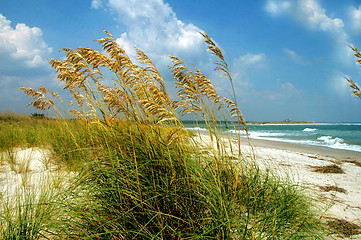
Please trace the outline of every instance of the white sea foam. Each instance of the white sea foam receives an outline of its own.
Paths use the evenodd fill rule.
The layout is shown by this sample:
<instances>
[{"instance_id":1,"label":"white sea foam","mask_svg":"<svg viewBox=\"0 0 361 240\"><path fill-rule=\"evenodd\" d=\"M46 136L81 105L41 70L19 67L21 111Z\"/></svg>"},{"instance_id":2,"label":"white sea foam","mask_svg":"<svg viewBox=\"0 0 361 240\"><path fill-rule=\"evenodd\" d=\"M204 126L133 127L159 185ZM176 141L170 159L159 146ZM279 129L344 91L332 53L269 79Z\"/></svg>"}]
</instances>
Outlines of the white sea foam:
<instances>
[{"instance_id":1,"label":"white sea foam","mask_svg":"<svg viewBox=\"0 0 361 240\"><path fill-rule=\"evenodd\" d=\"M331 148L347 150L357 151L361 152L361 146L356 145L352 145L345 143L344 139L336 137L330 136L323 136L316 139L319 140L321 143L321 145L325 145Z\"/></svg>"},{"instance_id":2,"label":"white sea foam","mask_svg":"<svg viewBox=\"0 0 361 240\"><path fill-rule=\"evenodd\" d=\"M318 130L314 128L313 128L306 128L302 130L305 132L313 132Z\"/></svg>"},{"instance_id":3,"label":"white sea foam","mask_svg":"<svg viewBox=\"0 0 361 240\"><path fill-rule=\"evenodd\" d=\"M246 136L246 131L244 130L229 130L230 133L236 134L237 133L241 135Z\"/></svg>"},{"instance_id":4,"label":"white sea foam","mask_svg":"<svg viewBox=\"0 0 361 240\"><path fill-rule=\"evenodd\" d=\"M291 143L297 144L301 144L317 146L335 148L333 149L348 150L360 152L361 152L361 146L357 145L352 145L348 144L343 140L345 139L329 136L323 136L318 138L317 141L311 140L294 140L285 138L281 138L287 136L287 134L283 133L258 132L250 132L250 137L255 139L259 139L275 141ZM231 132L233 131L233 134L235 131L231 130ZM245 136L245 132L243 130L244 134Z\"/></svg>"},{"instance_id":5,"label":"white sea foam","mask_svg":"<svg viewBox=\"0 0 361 240\"><path fill-rule=\"evenodd\" d=\"M250 137L253 138L263 138L274 137L278 137L284 136L288 135L284 133L268 132L264 132L250 131L249 134ZM244 130L229 130L229 132L234 134L237 133L241 135L242 136L246 136L246 131ZM270 138L272 139L274 138Z\"/></svg>"},{"instance_id":6,"label":"white sea foam","mask_svg":"<svg viewBox=\"0 0 361 240\"><path fill-rule=\"evenodd\" d=\"M209 131L207 129L198 127L187 127L186 129L194 131Z\"/></svg>"},{"instance_id":7,"label":"white sea foam","mask_svg":"<svg viewBox=\"0 0 361 240\"><path fill-rule=\"evenodd\" d=\"M344 139L330 136L323 136L321 137L320 137L316 140L320 140L322 142L326 143L328 145L335 145L344 144Z\"/></svg>"},{"instance_id":8,"label":"white sea foam","mask_svg":"<svg viewBox=\"0 0 361 240\"><path fill-rule=\"evenodd\" d=\"M250 137L255 137L253 138L261 137L265 138L270 137L277 137L284 136L288 135L284 133L268 132L250 132Z\"/></svg>"},{"instance_id":9,"label":"white sea foam","mask_svg":"<svg viewBox=\"0 0 361 240\"><path fill-rule=\"evenodd\" d=\"M361 152L361 146L357 145L352 145L345 143L343 139L341 138L334 138L329 136L325 136L318 138L318 141L306 140L294 140L282 138L268 137L252 137L252 135L251 134L251 138L257 139L261 139L275 141L291 143L297 144L314 145L312 146L329 147L334 149L347 150Z\"/></svg>"}]
</instances>

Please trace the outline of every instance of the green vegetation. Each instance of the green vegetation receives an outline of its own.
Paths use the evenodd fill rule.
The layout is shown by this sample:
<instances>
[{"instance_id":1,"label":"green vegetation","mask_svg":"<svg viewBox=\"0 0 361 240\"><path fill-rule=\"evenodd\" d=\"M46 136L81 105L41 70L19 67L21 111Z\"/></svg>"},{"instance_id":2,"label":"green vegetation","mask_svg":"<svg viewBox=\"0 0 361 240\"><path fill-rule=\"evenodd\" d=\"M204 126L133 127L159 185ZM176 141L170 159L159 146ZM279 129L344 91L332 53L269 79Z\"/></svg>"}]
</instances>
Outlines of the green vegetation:
<instances>
[{"instance_id":1,"label":"green vegetation","mask_svg":"<svg viewBox=\"0 0 361 240\"><path fill-rule=\"evenodd\" d=\"M33 147L38 146L47 145L47 137L52 125L56 125L54 121L49 120L45 119L39 119L36 121L32 118L28 116L5 112L0 114L0 151L5 151L10 148L23 147Z\"/></svg>"},{"instance_id":2,"label":"green vegetation","mask_svg":"<svg viewBox=\"0 0 361 240\"><path fill-rule=\"evenodd\" d=\"M60 98L59 94L43 87L38 90L23 88L24 92L35 99L31 105L41 110L51 109L59 120L43 118L22 118L15 124L5 121L1 122L1 147L3 151L13 152L15 147L41 147L51 150L51 159L57 167L56 173L61 169L65 169L67 179L58 178L38 187L38 193L27 194L25 190L17 195L20 201L3 201L0 234L2 239L187 239L315 239L322 238L323 227L309 200L297 186L276 176L269 171L264 172L259 169L253 158L245 159L241 151L240 137L223 136L218 123L233 118L231 123L235 129L247 129L244 119L236 103L234 91L232 100L218 95L208 78L197 69L192 73L179 58L171 56L173 63L171 68L178 91L178 101L171 100L159 73L150 59L137 48L139 65L131 61L112 36L106 32L108 36L97 41L103 46L104 54L89 48L65 49L66 57L63 61L52 59L51 64L57 70L59 79L65 83L64 90L69 91L73 98L68 103L75 107L70 111L78 120L67 120L62 117L54 98ZM178 114L192 114L207 124L212 148L207 148L198 140L198 136L185 131ZM221 52L205 33L205 40L216 59L216 69L228 78L233 89L232 79ZM114 74L112 79L105 77L105 72ZM53 191L42 191L48 185ZM7 161L6 155L1 161Z\"/></svg>"}]
</instances>

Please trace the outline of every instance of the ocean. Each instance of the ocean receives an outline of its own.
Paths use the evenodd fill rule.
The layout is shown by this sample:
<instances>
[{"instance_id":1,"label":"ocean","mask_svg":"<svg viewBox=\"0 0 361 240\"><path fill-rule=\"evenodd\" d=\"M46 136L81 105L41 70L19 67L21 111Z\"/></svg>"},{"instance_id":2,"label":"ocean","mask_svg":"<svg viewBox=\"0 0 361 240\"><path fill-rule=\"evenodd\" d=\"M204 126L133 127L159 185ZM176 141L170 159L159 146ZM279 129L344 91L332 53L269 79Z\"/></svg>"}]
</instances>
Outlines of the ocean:
<instances>
[{"instance_id":1,"label":"ocean","mask_svg":"<svg viewBox=\"0 0 361 240\"><path fill-rule=\"evenodd\" d=\"M361 152L361 123L314 123L310 124L261 124L253 125L249 124L248 126L250 138L270 140L286 142L297 144L319 146L343 150L347 150ZM196 126L192 121L184 121L184 124L187 129L203 132L208 132L205 124L201 122ZM235 130L231 126L227 129L225 121L222 124L222 131L232 133L230 134L235 134ZM240 130L241 136L245 136L246 134L244 130Z\"/></svg>"}]
</instances>

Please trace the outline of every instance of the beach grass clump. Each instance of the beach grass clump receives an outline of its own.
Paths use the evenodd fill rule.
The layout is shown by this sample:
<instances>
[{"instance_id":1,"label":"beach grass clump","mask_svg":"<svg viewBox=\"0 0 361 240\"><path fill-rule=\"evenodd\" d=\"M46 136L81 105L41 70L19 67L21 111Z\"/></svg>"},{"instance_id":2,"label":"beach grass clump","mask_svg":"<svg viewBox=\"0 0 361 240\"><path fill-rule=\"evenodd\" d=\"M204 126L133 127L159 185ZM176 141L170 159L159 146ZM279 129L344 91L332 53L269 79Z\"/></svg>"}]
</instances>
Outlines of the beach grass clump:
<instances>
[{"instance_id":1,"label":"beach grass clump","mask_svg":"<svg viewBox=\"0 0 361 240\"><path fill-rule=\"evenodd\" d=\"M178 57L170 56L172 63L171 69L177 90L178 100L171 100L159 71L145 53L137 49L138 63L132 61L110 33L106 32L107 37L97 40L103 46L103 53L90 48L64 49L66 56L63 60L51 59L51 65L58 73L58 77L72 98L66 102L71 106L70 112L77 120L60 120L49 133L48 144L55 160L78 174L76 180L69 187L67 200L61 204L67 212L58 218L55 237L62 239L269 239L290 239L319 238L321 233L321 223L314 213L309 201L297 186L279 178L269 171L263 173L255 163L254 156L248 159L242 155L239 131L233 136L223 134L221 123L233 125L234 129L248 132L245 120L237 104L231 74L220 50L207 35L203 34L209 50L217 59L214 68L228 78L233 94L229 99L219 95L208 78L197 68L192 72ZM42 110L51 109L56 116L63 118L55 99L65 103L57 92L41 87L37 89L21 88L35 100L30 105ZM179 115L189 115L204 122L207 126L211 147L207 151L203 151L202 145L182 125Z\"/></svg>"},{"instance_id":2,"label":"beach grass clump","mask_svg":"<svg viewBox=\"0 0 361 240\"><path fill-rule=\"evenodd\" d=\"M73 192L74 203L68 206L72 221L67 223L63 230L69 238L102 238L177 239L181 238L222 239L248 239L253 237L260 239L272 236L295 237L306 237L315 236L315 225L319 223L309 211L308 201L295 186L286 183L268 173L263 173L250 163L244 162L244 171L239 171L229 160L217 168L213 159L189 147L187 137L167 146L166 141L167 131L160 129L150 129L146 126L134 131L132 123L125 123L97 134L94 129L93 134L97 139L97 147L93 150L97 152L79 176L77 187ZM218 164L224 161L219 159Z\"/></svg>"}]
</instances>

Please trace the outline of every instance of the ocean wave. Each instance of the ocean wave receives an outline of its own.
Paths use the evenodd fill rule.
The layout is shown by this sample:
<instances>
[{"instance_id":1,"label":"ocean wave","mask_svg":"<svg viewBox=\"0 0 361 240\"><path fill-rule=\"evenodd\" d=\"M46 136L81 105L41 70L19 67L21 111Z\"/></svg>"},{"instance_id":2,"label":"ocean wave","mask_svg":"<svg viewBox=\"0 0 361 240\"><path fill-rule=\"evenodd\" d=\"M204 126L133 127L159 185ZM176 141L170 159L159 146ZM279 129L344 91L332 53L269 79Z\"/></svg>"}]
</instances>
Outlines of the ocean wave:
<instances>
[{"instance_id":1,"label":"ocean wave","mask_svg":"<svg viewBox=\"0 0 361 240\"><path fill-rule=\"evenodd\" d=\"M205 128L195 127L186 127L187 130L196 131L209 131Z\"/></svg>"},{"instance_id":2,"label":"ocean wave","mask_svg":"<svg viewBox=\"0 0 361 240\"><path fill-rule=\"evenodd\" d=\"M331 148L338 149L348 150L357 151L361 152L361 146L357 145L351 145L346 143L344 139L336 137L330 136L321 136L323 137L319 137L317 140L321 141L321 145L325 145Z\"/></svg>"},{"instance_id":3,"label":"ocean wave","mask_svg":"<svg viewBox=\"0 0 361 240\"><path fill-rule=\"evenodd\" d=\"M237 133L244 136L247 134L245 130L229 130L230 133L235 134Z\"/></svg>"},{"instance_id":4,"label":"ocean wave","mask_svg":"<svg viewBox=\"0 0 361 240\"><path fill-rule=\"evenodd\" d=\"M314 128L313 128L306 128L302 130L305 132L313 132L318 130Z\"/></svg>"},{"instance_id":5,"label":"ocean wave","mask_svg":"<svg viewBox=\"0 0 361 240\"><path fill-rule=\"evenodd\" d=\"M325 144L330 145L337 145L344 144L344 139L336 137L328 136L323 136L316 139L318 140L325 143Z\"/></svg>"},{"instance_id":6,"label":"ocean wave","mask_svg":"<svg viewBox=\"0 0 361 240\"><path fill-rule=\"evenodd\" d=\"M353 145L345 143L344 139L335 137L328 136L325 136L318 138L317 141L309 140L293 140L284 138L266 137L252 137L255 139L261 139L266 140L283 142L297 144L302 144L316 146L323 147L327 147L340 150L348 150L352 151L361 152L361 146L359 145Z\"/></svg>"},{"instance_id":7,"label":"ocean wave","mask_svg":"<svg viewBox=\"0 0 361 240\"><path fill-rule=\"evenodd\" d=\"M250 137L276 137L285 136L288 134L284 133L268 132L250 132Z\"/></svg>"},{"instance_id":8,"label":"ocean wave","mask_svg":"<svg viewBox=\"0 0 361 240\"><path fill-rule=\"evenodd\" d=\"M361 152L361 146L359 145L355 145L347 144L344 139L330 136L324 136L320 137L316 140L294 140L285 138L281 138L287 134L275 133L268 133L250 132L250 137L254 139L261 139L266 140L283 142L296 144L309 145L321 147L327 147L340 150L347 150Z\"/></svg>"},{"instance_id":9,"label":"ocean wave","mask_svg":"<svg viewBox=\"0 0 361 240\"><path fill-rule=\"evenodd\" d=\"M288 135L285 133L267 132L249 131L249 135L251 138L268 137L286 136ZM244 136L246 135L246 131L244 130L229 130L229 132L234 134L237 133Z\"/></svg>"}]
</instances>

